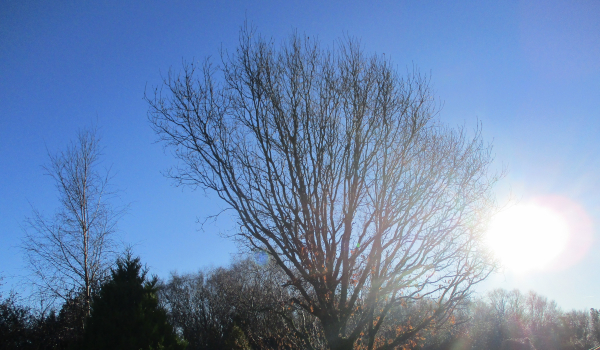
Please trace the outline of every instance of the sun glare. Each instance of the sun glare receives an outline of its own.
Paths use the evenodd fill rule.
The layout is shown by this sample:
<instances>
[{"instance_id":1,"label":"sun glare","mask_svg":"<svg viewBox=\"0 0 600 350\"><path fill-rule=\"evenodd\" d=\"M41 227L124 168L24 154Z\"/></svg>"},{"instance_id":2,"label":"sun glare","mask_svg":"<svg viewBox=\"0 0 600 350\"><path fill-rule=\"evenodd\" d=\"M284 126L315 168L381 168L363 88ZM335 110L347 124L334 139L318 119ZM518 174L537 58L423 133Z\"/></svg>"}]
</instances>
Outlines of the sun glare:
<instances>
[{"instance_id":1,"label":"sun glare","mask_svg":"<svg viewBox=\"0 0 600 350\"><path fill-rule=\"evenodd\" d=\"M550 265L566 248L569 237L569 227L565 218L559 213L547 207L533 203L515 205L499 213L491 221L487 236L487 242L504 267L516 273L523 273L535 270L541 270Z\"/></svg>"}]
</instances>

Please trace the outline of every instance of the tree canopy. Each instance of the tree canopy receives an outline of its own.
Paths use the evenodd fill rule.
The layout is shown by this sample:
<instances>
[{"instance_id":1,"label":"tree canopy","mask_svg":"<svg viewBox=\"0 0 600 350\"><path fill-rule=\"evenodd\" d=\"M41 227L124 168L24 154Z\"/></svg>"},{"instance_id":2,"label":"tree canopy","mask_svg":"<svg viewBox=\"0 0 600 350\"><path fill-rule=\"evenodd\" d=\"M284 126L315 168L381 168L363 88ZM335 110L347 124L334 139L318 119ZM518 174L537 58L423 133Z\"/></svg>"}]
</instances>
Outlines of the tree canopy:
<instances>
[{"instance_id":1,"label":"tree canopy","mask_svg":"<svg viewBox=\"0 0 600 350\"><path fill-rule=\"evenodd\" d=\"M333 48L322 48L317 40L295 34L280 46L243 27L238 48L233 53L223 52L220 66L207 60L202 67L187 63L180 74L170 73L153 97L147 97L150 106L149 119L162 140L171 146L181 164L170 173L180 184L211 190L235 212L240 229L237 237L251 249L264 249L287 275L287 285L299 294L287 302L290 308L300 308L320 319L330 349L368 348L390 349L412 341L417 333L434 322L441 323L468 294L471 286L487 277L492 268L481 242L488 216L494 208L493 186L498 176L488 169L492 161L491 147L482 140L479 126L473 132L445 126L438 119L438 107L429 88L429 79L415 70L402 77L390 60L382 56L366 54L357 41L350 38L339 40ZM391 310L421 297L435 300L430 310L400 326L391 326L386 319ZM298 331L298 335L310 345L309 336Z\"/></svg>"}]
</instances>

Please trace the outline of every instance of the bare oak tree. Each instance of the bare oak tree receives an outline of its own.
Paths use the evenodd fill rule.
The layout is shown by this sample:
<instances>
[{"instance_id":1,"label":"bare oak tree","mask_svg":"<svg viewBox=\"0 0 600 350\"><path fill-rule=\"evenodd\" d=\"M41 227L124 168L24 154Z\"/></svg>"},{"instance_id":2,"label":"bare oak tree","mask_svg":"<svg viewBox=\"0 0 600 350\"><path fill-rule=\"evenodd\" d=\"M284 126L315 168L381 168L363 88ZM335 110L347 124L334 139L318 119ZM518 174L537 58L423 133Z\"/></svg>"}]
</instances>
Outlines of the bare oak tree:
<instances>
[{"instance_id":1,"label":"bare oak tree","mask_svg":"<svg viewBox=\"0 0 600 350\"><path fill-rule=\"evenodd\" d=\"M180 74L170 74L149 100L149 118L155 130L182 163L170 173L180 184L212 190L236 213L240 229L238 237L252 249L265 249L287 276L287 285L301 296L289 301L290 307L299 307L320 319L330 349L391 349L415 340L420 331L435 323L440 324L468 294L471 286L487 277L492 269L481 243L488 215L495 207L492 188L498 176L488 170L492 160L491 147L482 141L479 126L473 133L444 126L437 120L438 109L429 87L428 78L415 71L402 78L389 60L377 55L366 55L354 39L342 39L334 49L322 49L317 41L296 34L279 47L255 34L252 30L242 29L238 49L233 53L223 53L221 66L185 64ZM392 329L386 318L392 310L421 297L435 300L431 309Z\"/></svg>"},{"instance_id":2,"label":"bare oak tree","mask_svg":"<svg viewBox=\"0 0 600 350\"><path fill-rule=\"evenodd\" d=\"M76 141L70 143L66 150L55 155L50 154L50 164L43 167L54 180L59 196L60 207L53 218L46 218L37 209L33 209L33 216L27 219L26 233L22 246L29 266L33 274L33 282L47 297L67 301L82 294L85 315L89 315L91 298L93 291L107 274L109 268L114 261L115 245L113 238L117 221L123 213L123 209L118 209L109 203L115 193L110 188L109 182L110 178L109 171L103 173L98 170L101 153L96 129L80 131Z\"/></svg>"}]
</instances>

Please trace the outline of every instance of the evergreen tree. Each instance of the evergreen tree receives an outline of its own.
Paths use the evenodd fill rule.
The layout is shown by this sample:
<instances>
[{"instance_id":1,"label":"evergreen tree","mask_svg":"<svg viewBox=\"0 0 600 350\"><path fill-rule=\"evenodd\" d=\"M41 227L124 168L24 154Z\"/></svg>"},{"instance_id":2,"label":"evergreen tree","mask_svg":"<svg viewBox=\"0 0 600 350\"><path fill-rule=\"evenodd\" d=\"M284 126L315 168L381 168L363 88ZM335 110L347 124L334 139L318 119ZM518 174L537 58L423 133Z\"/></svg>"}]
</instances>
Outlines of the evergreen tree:
<instances>
[{"instance_id":1,"label":"evergreen tree","mask_svg":"<svg viewBox=\"0 0 600 350\"><path fill-rule=\"evenodd\" d=\"M225 341L225 350L247 350L251 349L250 345L242 329L234 324L233 328L229 332L227 337Z\"/></svg>"},{"instance_id":2,"label":"evergreen tree","mask_svg":"<svg viewBox=\"0 0 600 350\"><path fill-rule=\"evenodd\" d=\"M112 278L103 286L98 296L93 298L92 309L85 333L83 344L85 349L174 349L184 349L186 345L175 333L172 326L167 322L166 312L159 306L157 296L157 278L146 279L147 271L143 269L139 258L132 258L129 254L124 258L118 259L116 268L111 271Z\"/></svg>"},{"instance_id":3,"label":"evergreen tree","mask_svg":"<svg viewBox=\"0 0 600 350\"><path fill-rule=\"evenodd\" d=\"M28 345L28 339L30 335L31 324L33 323L33 319L28 309L17 305L14 294L0 301L0 350L19 349L26 349Z\"/></svg>"}]
</instances>

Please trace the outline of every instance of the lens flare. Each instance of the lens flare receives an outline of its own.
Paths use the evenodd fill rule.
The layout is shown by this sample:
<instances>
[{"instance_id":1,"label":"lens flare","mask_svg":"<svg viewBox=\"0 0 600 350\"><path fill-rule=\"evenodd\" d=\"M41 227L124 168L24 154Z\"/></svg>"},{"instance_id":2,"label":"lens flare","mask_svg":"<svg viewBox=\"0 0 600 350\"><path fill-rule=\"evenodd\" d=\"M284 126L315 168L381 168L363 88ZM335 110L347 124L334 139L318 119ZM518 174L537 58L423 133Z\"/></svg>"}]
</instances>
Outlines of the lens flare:
<instances>
[{"instance_id":1,"label":"lens flare","mask_svg":"<svg viewBox=\"0 0 600 350\"><path fill-rule=\"evenodd\" d=\"M254 253L254 259L256 263L260 266L266 266L269 261L269 256L267 252L261 249Z\"/></svg>"}]
</instances>

